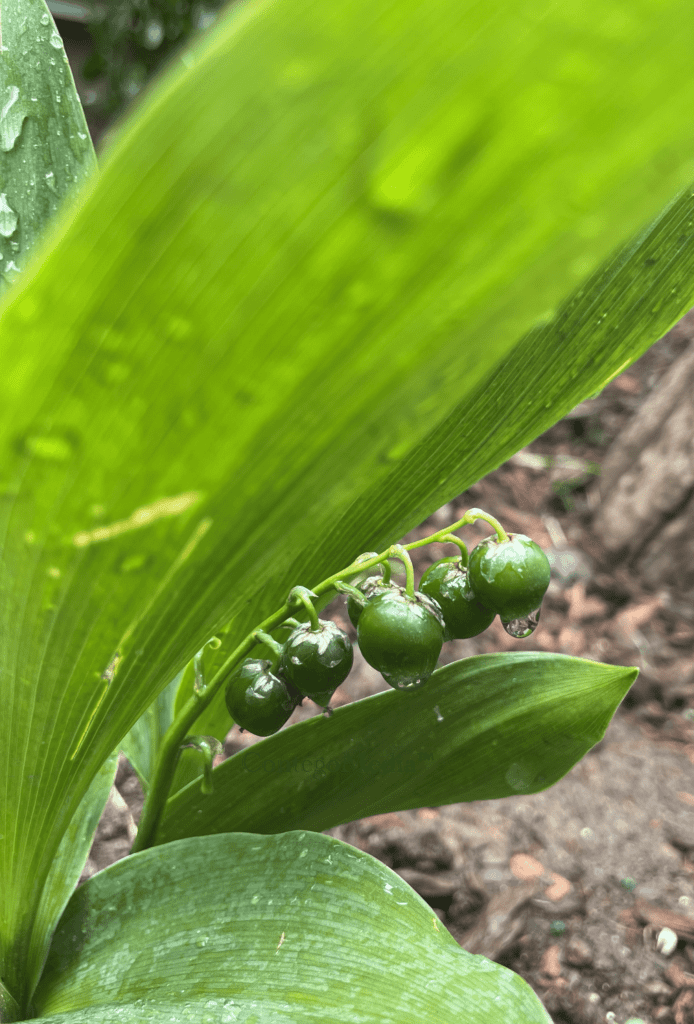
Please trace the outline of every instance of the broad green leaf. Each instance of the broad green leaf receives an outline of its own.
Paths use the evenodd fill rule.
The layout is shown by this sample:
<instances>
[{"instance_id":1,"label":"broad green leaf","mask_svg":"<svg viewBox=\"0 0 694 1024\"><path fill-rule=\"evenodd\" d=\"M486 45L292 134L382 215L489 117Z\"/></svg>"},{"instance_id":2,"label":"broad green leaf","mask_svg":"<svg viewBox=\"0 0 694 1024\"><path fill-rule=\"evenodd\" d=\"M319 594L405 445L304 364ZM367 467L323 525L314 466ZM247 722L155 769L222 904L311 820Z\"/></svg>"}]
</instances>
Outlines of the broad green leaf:
<instances>
[{"instance_id":1,"label":"broad green leaf","mask_svg":"<svg viewBox=\"0 0 694 1024\"><path fill-rule=\"evenodd\" d=\"M113 785L118 765L118 756L115 752L106 761L94 778L76 811L63 837L47 878L40 906L34 923L30 961L34 970L31 986L33 990L44 962L52 934L69 898L77 885L82 871L87 860L97 826Z\"/></svg>"},{"instance_id":2,"label":"broad green leaf","mask_svg":"<svg viewBox=\"0 0 694 1024\"><path fill-rule=\"evenodd\" d=\"M686 309L693 297L691 196L687 193L634 251L556 315L559 301L694 175L689 120L694 97L690 46L694 12L684 0L637 0L631 5L531 0L519 9L499 1L263 0L239 6L174 67L124 126L96 184L64 218L9 296L0 322L0 534L3 556L0 572L0 748L6 759L0 819L0 973L12 996L25 1003L31 924L53 856L86 789L102 763L203 642L232 619L229 643L275 608L293 584L317 582L365 549L381 548L501 461L633 359ZM605 298L625 294L613 317Z\"/></svg>"},{"instance_id":3,"label":"broad green leaf","mask_svg":"<svg viewBox=\"0 0 694 1024\"><path fill-rule=\"evenodd\" d=\"M263 1021L269 1024L302 1024L306 1022L361 1024L373 1021L376 1006L379 1024L509 1024L546 1024L550 1018L526 982L508 969L461 949L423 900L396 874L370 856L330 837L308 832L291 832L281 836L229 835L191 839L131 856L89 880L75 893L62 918L35 1001L39 1019L86 1020L85 1010L96 1024L113 1020L162 1020L164 1010L179 1022Z\"/></svg>"},{"instance_id":4,"label":"broad green leaf","mask_svg":"<svg viewBox=\"0 0 694 1024\"><path fill-rule=\"evenodd\" d=\"M120 743L121 750L135 770L145 793L148 791L157 752L164 734L171 724L174 716L174 704L183 673L181 671L157 697Z\"/></svg>"},{"instance_id":5,"label":"broad green leaf","mask_svg":"<svg viewBox=\"0 0 694 1024\"><path fill-rule=\"evenodd\" d=\"M0 0L0 295L14 282L25 268L30 252L67 195L72 192L94 171L96 164L93 148L61 38L44 0Z\"/></svg>"},{"instance_id":6,"label":"broad green leaf","mask_svg":"<svg viewBox=\"0 0 694 1024\"><path fill-rule=\"evenodd\" d=\"M558 655L528 652L474 656L438 669L421 689L411 693L389 690L335 710L331 718L318 717L303 721L233 755L213 771L214 793L202 796L197 782L171 797L156 838L161 843L195 835L242 831L272 833L298 828L321 830L371 814L536 792L555 784L601 739L616 709L637 676L637 670Z\"/></svg>"}]
</instances>

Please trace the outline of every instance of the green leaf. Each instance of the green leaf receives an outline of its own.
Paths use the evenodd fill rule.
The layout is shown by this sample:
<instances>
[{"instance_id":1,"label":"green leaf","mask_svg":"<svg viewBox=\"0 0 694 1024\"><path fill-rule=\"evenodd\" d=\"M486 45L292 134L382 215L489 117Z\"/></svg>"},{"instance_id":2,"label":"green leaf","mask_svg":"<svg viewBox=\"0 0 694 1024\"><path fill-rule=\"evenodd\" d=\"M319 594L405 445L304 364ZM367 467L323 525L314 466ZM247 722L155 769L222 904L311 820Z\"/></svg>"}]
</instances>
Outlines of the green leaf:
<instances>
[{"instance_id":1,"label":"green leaf","mask_svg":"<svg viewBox=\"0 0 694 1024\"><path fill-rule=\"evenodd\" d=\"M294 831L281 836L227 835L192 839L137 854L114 865L85 883L74 895L61 920L34 1003L40 1020L55 1020L52 1014L67 1014L65 1021L102 1020L163 1020L164 1010L177 1022L261 1021L276 1024L374 1021L374 1006L381 1024L437 1024L449 1020L461 1024L547 1024L549 1016L526 982L508 969L461 949L423 900L399 876L368 855L328 836Z\"/></svg>"},{"instance_id":2,"label":"green leaf","mask_svg":"<svg viewBox=\"0 0 694 1024\"><path fill-rule=\"evenodd\" d=\"M32 971L31 990L35 987L46 957L50 940L60 917L70 896L76 887L90 851L96 829L113 785L118 765L118 756L115 752L106 761L92 781L62 839L45 884L41 902L35 919L29 956L29 966Z\"/></svg>"},{"instance_id":3,"label":"green leaf","mask_svg":"<svg viewBox=\"0 0 694 1024\"><path fill-rule=\"evenodd\" d=\"M13 997L25 1003L31 923L54 855L82 796L105 759L205 640L233 621L229 644L273 610L294 584L311 585L370 549L392 542L595 390L663 333L693 301L692 197L687 193L624 258L555 315L560 301L693 176L690 120L694 97L690 42L694 11L685 0L636 0L626 15L621 5L532 0L518 8L498 0L400 0L263 0L234 6L210 34L175 64L124 125L96 183L46 242L7 299L0 324L0 534L3 556L0 572L0 747L7 759L0 815L0 973Z\"/></svg>"},{"instance_id":4,"label":"green leaf","mask_svg":"<svg viewBox=\"0 0 694 1024\"><path fill-rule=\"evenodd\" d=\"M44 0L0 0L0 295L17 279L26 266L29 253L66 197L94 171L96 164L94 152L61 38Z\"/></svg>"},{"instance_id":5,"label":"green leaf","mask_svg":"<svg viewBox=\"0 0 694 1024\"><path fill-rule=\"evenodd\" d=\"M411 693L389 690L336 710L329 719L318 717L303 721L233 755L213 771L214 793L202 796L198 782L171 797L156 838L161 844L188 836L241 831L273 833L296 828L323 830L370 814L537 792L556 783L598 742L637 674L636 669L611 666L560 655L514 651L468 658L437 669L423 688Z\"/></svg>"},{"instance_id":6,"label":"green leaf","mask_svg":"<svg viewBox=\"0 0 694 1024\"><path fill-rule=\"evenodd\" d=\"M121 742L121 750L136 772L143 789L147 793L153 772L156 755L163 737L173 720L176 697L184 672L180 672L152 703Z\"/></svg>"}]
</instances>

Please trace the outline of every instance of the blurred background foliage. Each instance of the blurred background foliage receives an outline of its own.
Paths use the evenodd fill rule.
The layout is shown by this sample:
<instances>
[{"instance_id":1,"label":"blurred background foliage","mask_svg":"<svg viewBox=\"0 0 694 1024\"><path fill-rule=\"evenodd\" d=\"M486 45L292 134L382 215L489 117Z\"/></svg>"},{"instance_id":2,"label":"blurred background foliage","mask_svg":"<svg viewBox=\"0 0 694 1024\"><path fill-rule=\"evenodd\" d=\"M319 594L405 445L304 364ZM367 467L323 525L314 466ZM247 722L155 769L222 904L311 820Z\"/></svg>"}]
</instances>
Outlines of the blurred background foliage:
<instances>
[{"instance_id":1,"label":"blurred background foliage","mask_svg":"<svg viewBox=\"0 0 694 1024\"><path fill-rule=\"evenodd\" d=\"M126 0L48 0L48 5L65 40L82 101L89 119L98 122L113 118L139 93L149 78L185 43L192 33L204 30L216 19L226 0Z\"/></svg>"}]
</instances>

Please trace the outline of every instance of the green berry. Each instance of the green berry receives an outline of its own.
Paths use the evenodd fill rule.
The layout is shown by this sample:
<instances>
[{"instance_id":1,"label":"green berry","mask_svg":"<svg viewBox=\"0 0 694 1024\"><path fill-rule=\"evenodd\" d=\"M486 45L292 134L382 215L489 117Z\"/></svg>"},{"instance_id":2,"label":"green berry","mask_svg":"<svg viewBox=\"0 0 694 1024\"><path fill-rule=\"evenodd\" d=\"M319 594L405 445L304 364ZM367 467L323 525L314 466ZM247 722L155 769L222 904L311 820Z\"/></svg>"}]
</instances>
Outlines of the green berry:
<instances>
[{"instance_id":1,"label":"green berry","mask_svg":"<svg viewBox=\"0 0 694 1024\"><path fill-rule=\"evenodd\" d=\"M356 585L358 590L362 592L367 601L377 593L381 593L387 590L398 589L394 584L384 583L381 576L370 576ZM356 629L364 606L360 604L356 598L349 596L347 603L347 611L352 624Z\"/></svg>"},{"instance_id":2,"label":"green berry","mask_svg":"<svg viewBox=\"0 0 694 1024\"><path fill-rule=\"evenodd\" d=\"M443 643L443 618L437 604L424 594L418 593L411 597L398 588L390 588L371 597L362 612L357 627L359 645L365 660L380 672L388 684L397 689L417 689L434 671Z\"/></svg>"},{"instance_id":3,"label":"green berry","mask_svg":"<svg viewBox=\"0 0 694 1024\"><path fill-rule=\"evenodd\" d=\"M489 627L497 613L481 604L471 586L467 569L461 566L459 558L441 560L430 567L420 581L419 590L437 602L441 609L445 623L444 640L471 638L479 634Z\"/></svg>"},{"instance_id":4,"label":"green berry","mask_svg":"<svg viewBox=\"0 0 694 1024\"><path fill-rule=\"evenodd\" d=\"M266 660L246 659L241 666L234 671L226 684L225 699L229 713L239 727L259 736L267 736L279 730L286 722L301 699L301 695L291 691L283 679L271 671L272 663Z\"/></svg>"},{"instance_id":5,"label":"green berry","mask_svg":"<svg viewBox=\"0 0 694 1024\"><path fill-rule=\"evenodd\" d=\"M348 635L330 620L320 620L320 630L313 631L310 623L303 624L292 632L285 643L279 666L282 676L298 690L321 706L326 708L335 690L348 676L353 664L353 647Z\"/></svg>"},{"instance_id":6,"label":"green berry","mask_svg":"<svg viewBox=\"0 0 694 1024\"><path fill-rule=\"evenodd\" d=\"M500 615L502 621L507 622L524 618L539 607L550 582L550 567L547 557L539 546L524 534L510 534L508 541L500 541L493 535L480 542L471 553L468 572L473 591L482 604Z\"/></svg>"}]
</instances>

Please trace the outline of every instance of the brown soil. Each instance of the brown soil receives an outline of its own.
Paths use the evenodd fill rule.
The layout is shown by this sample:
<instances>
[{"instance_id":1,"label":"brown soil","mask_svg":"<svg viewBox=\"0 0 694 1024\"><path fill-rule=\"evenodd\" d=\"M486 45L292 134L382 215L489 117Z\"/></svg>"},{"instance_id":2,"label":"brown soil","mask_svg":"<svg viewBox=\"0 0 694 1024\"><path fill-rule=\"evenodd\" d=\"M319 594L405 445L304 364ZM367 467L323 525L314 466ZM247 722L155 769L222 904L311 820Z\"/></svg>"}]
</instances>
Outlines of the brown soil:
<instances>
[{"instance_id":1,"label":"brown soil","mask_svg":"<svg viewBox=\"0 0 694 1024\"><path fill-rule=\"evenodd\" d=\"M594 474L610 444L694 334L688 322L674 330L596 398L586 402L525 449L428 520L406 540L426 535L459 517L467 507L483 506L511 529L531 536L548 552L554 570L538 630L528 640L513 640L496 621L481 637L445 645L443 661L504 649L555 651L611 663L639 666L640 676L617 713L605 737L563 780L542 794L380 815L332 829L330 833L376 856L399 873L425 898L463 947L507 965L527 979L558 1024L636 1023L694 1024L694 612L664 580L656 591L606 555L590 528L599 502ZM142 803L140 783L122 758L115 786L101 821L82 879L128 854ZM355 669L332 703L346 703L385 688L382 678L356 653ZM89 48L84 32L75 28L66 43L74 67L82 62ZM435 545L419 551L415 567L420 571L451 549ZM225 757L256 739L234 728L226 739ZM340 600L327 611L344 628L351 628ZM291 721L320 712L308 700ZM473 545L488 529L481 525L466 532ZM89 104L91 86L78 78L78 87ZM93 133L100 134L105 125L89 121Z\"/></svg>"}]
</instances>

